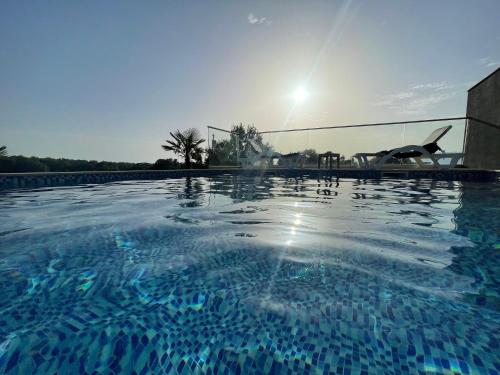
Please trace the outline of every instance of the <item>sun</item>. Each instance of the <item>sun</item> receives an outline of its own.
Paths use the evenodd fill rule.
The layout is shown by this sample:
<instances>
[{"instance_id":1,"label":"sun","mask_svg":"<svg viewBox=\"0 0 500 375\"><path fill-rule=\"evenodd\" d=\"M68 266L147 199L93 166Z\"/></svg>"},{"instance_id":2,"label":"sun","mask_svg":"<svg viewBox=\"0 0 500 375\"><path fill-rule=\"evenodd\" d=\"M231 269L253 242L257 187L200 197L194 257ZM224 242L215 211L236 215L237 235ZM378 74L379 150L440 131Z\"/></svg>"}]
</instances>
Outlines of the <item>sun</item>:
<instances>
[{"instance_id":1,"label":"sun","mask_svg":"<svg viewBox=\"0 0 500 375\"><path fill-rule=\"evenodd\" d=\"M304 87L300 86L293 92L291 96L295 102L296 104L301 103L305 101L308 98L309 94L307 90Z\"/></svg>"}]
</instances>

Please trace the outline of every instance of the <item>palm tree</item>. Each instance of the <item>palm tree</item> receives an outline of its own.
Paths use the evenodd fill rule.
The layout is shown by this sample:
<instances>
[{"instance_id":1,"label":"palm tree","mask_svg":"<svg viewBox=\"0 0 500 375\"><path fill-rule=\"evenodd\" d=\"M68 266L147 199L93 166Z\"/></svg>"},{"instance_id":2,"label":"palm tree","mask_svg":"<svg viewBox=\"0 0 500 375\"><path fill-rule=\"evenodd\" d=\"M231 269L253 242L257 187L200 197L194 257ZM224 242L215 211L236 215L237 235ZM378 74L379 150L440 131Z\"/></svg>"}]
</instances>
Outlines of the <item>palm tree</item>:
<instances>
[{"instance_id":1,"label":"palm tree","mask_svg":"<svg viewBox=\"0 0 500 375\"><path fill-rule=\"evenodd\" d=\"M0 146L0 157L3 157L7 156L7 150L6 146Z\"/></svg>"},{"instance_id":2,"label":"palm tree","mask_svg":"<svg viewBox=\"0 0 500 375\"><path fill-rule=\"evenodd\" d=\"M169 132L173 140L166 140L167 144L162 146L163 149L167 151L172 151L176 154L183 156L184 160L185 168L191 168L191 160L193 157L196 161L203 152L203 149L199 146L206 140L200 137L199 130L192 128L182 131L178 130L174 132Z\"/></svg>"}]
</instances>

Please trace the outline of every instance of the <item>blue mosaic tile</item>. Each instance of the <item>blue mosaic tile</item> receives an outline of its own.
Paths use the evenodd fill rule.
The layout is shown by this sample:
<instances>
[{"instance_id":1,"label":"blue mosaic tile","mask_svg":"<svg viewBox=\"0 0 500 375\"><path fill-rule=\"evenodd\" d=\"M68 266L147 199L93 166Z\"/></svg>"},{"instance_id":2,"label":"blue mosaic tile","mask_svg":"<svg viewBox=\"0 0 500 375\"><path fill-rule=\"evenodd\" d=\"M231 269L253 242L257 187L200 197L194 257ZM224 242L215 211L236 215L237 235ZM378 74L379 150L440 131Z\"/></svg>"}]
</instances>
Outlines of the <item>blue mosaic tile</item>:
<instances>
[{"instance_id":1,"label":"blue mosaic tile","mask_svg":"<svg viewBox=\"0 0 500 375\"><path fill-rule=\"evenodd\" d=\"M339 180L323 178L224 175L213 177L125 182L81 187L44 188L3 191L0 209L0 374L72 374L76 373L151 374L498 374L500 367L500 232L500 185L419 180Z\"/></svg>"}]
</instances>

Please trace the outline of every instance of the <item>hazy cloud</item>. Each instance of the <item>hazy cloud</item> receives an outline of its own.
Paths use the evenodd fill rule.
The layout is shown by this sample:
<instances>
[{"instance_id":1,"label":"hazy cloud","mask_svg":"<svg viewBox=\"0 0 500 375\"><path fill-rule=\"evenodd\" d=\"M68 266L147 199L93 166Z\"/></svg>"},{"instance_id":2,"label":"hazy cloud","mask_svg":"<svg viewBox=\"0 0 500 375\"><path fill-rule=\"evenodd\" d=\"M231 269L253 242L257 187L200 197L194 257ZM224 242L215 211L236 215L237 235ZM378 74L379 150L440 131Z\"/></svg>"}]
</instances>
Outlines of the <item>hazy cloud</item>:
<instances>
[{"instance_id":1,"label":"hazy cloud","mask_svg":"<svg viewBox=\"0 0 500 375\"><path fill-rule=\"evenodd\" d=\"M493 59L490 57L483 57L478 60L479 65L489 68L493 67L500 66L500 61L497 61Z\"/></svg>"},{"instance_id":2,"label":"hazy cloud","mask_svg":"<svg viewBox=\"0 0 500 375\"><path fill-rule=\"evenodd\" d=\"M418 84L413 86L412 89L416 90L425 89L444 90L450 88L450 87L446 82L442 81L443 82L434 82L423 84Z\"/></svg>"},{"instance_id":3,"label":"hazy cloud","mask_svg":"<svg viewBox=\"0 0 500 375\"><path fill-rule=\"evenodd\" d=\"M457 89L462 85L451 85L444 81L442 82L432 82L412 85L408 90L382 96L379 100L372 104L375 106L384 106L398 114L413 115L424 115L432 108L440 103L450 99L461 91Z\"/></svg>"},{"instance_id":4,"label":"hazy cloud","mask_svg":"<svg viewBox=\"0 0 500 375\"><path fill-rule=\"evenodd\" d=\"M268 26L272 22L265 17L260 17L262 18L257 17L252 13L250 13L247 18L248 22L253 25L268 24Z\"/></svg>"},{"instance_id":5,"label":"hazy cloud","mask_svg":"<svg viewBox=\"0 0 500 375\"><path fill-rule=\"evenodd\" d=\"M415 94L411 91L402 91L404 92L400 92L383 96L380 100L374 103L372 103L376 106L389 106L394 104L400 101L414 97Z\"/></svg>"}]
</instances>

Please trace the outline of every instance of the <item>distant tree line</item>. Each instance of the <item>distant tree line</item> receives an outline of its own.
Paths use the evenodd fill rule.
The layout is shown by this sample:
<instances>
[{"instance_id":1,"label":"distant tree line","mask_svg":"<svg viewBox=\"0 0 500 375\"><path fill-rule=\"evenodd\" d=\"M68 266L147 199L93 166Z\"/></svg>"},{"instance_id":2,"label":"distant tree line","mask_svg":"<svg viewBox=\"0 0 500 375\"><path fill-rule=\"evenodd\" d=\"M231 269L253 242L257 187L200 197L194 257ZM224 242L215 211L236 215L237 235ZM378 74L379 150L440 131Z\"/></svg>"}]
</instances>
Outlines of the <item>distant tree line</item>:
<instances>
[{"instance_id":1,"label":"distant tree line","mask_svg":"<svg viewBox=\"0 0 500 375\"><path fill-rule=\"evenodd\" d=\"M0 173L42 172L65 172L88 171L116 171L139 170L153 170L176 169L180 169L184 168L184 164L174 159L159 159L154 163L135 163L79 160L60 158L62 159L18 156L8 156L0 158ZM203 168L204 165L195 164L195 168Z\"/></svg>"},{"instance_id":2,"label":"distant tree line","mask_svg":"<svg viewBox=\"0 0 500 375\"><path fill-rule=\"evenodd\" d=\"M70 172L93 171L116 171L149 170L180 169L185 168L206 168L207 164L203 162L202 154L205 152L199 145L206 140L199 138L197 131L193 129L190 129L181 135L181 139L173 137L176 141L180 140L182 144L185 148L180 147L179 150L163 148L168 151L173 151L177 154L184 156L184 164L175 159L170 158L164 159L159 159L154 163L135 163L87 160L56 158L41 158L34 156L29 157L20 155L14 156L7 156L7 146L0 146L0 173L46 172ZM187 151L188 158L182 153Z\"/></svg>"}]
</instances>

